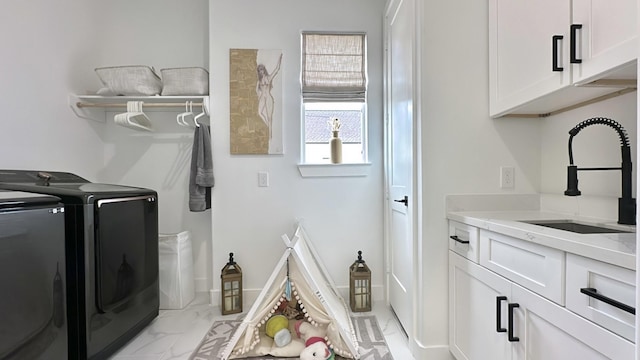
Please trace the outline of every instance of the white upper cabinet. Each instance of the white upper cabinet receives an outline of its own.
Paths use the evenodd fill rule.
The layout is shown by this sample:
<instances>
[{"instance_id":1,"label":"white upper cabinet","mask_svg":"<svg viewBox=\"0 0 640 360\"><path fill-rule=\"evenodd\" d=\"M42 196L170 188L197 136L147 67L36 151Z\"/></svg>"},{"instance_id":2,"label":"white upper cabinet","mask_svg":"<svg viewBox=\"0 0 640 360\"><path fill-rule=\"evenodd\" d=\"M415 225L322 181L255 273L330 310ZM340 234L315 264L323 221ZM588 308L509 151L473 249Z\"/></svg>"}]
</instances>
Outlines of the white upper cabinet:
<instances>
[{"instance_id":1,"label":"white upper cabinet","mask_svg":"<svg viewBox=\"0 0 640 360\"><path fill-rule=\"evenodd\" d=\"M547 0L529 1L490 0L489 38L491 115L500 114L515 107L569 85L571 80L569 71L553 71L552 64L553 45L557 46L560 52L565 53L569 50L566 35L570 18L570 1ZM553 35L565 36L552 44ZM567 67L559 58L557 65Z\"/></svg>"},{"instance_id":2,"label":"white upper cabinet","mask_svg":"<svg viewBox=\"0 0 640 360\"><path fill-rule=\"evenodd\" d=\"M637 57L637 37L636 0L573 0L573 13L572 22L576 39L576 58L582 62L572 65L573 82L577 84L586 83L596 79L607 72L616 71L623 67L634 64ZM636 73L616 74L623 78L629 78Z\"/></svg>"},{"instance_id":3,"label":"white upper cabinet","mask_svg":"<svg viewBox=\"0 0 640 360\"><path fill-rule=\"evenodd\" d=\"M610 79L635 79L636 75L634 63L637 56L636 0L630 0L544 0L530 1L490 0L489 7L490 116L495 117L511 114L545 114L620 90L620 87L575 87L606 77Z\"/></svg>"}]
</instances>

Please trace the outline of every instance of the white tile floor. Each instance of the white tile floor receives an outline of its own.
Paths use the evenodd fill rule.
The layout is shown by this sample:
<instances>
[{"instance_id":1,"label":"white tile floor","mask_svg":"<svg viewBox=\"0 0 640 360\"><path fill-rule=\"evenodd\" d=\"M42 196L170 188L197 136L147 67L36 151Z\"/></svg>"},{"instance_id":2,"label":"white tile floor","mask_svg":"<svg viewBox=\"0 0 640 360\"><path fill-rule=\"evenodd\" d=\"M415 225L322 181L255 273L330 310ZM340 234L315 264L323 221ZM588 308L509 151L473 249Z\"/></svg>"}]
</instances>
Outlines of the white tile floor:
<instances>
[{"instance_id":1,"label":"white tile floor","mask_svg":"<svg viewBox=\"0 0 640 360\"><path fill-rule=\"evenodd\" d=\"M214 321L237 316L238 315L222 316L218 307L213 307L208 304L208 297L198 295L195 300L183 310L160 310L159 316L146 328L109 359L114 360L187 360L207 332ZM392 313L384 304L374 303L372 314L376 316L385 338L395 360L414 360L408 349L407 340Z\"/></svg>"}]
</instances>

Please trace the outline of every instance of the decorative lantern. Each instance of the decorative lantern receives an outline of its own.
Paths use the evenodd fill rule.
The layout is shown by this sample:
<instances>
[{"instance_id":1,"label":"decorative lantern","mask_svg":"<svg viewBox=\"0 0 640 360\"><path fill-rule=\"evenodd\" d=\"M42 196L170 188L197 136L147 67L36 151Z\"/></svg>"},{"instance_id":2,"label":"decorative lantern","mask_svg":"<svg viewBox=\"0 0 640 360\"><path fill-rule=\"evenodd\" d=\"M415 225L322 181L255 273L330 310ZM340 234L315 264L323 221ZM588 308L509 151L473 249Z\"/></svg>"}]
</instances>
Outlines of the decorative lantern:
<instances>
[{"instance_id":1,"label":"decorative lantern","mask_svg":"<svg viewBox=\"0 0 640 360\"><path fill-rule=\"evenodd\" d=\"M358 312L371 311L371 272L362 257L362 251L358 251L358 258L350 267L350 307L353 312Z\"/></svg>"},{"instance_id":2,"label":"decorative lantern","mask_svg":"<svg viewBox=\"0 0 640 360\"><path fill-rule=\"evenodd\" d=\"M234 314L242 312L243 301L242 278L242 271L240 267L233 259L233 253L229 253L229 261L223 268L221 272L221 296L222 294L221 309L222 315Z\"/></svg>"}]
</instances>

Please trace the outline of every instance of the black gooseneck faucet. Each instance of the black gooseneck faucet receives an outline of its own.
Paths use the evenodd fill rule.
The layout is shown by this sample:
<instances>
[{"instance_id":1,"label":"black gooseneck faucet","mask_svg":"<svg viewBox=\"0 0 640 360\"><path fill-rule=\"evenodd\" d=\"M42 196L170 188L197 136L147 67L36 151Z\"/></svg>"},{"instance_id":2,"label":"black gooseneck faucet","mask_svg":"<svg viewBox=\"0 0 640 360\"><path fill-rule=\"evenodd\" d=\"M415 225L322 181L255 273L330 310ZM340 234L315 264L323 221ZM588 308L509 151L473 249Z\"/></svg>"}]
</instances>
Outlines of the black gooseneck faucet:
<instances>
[{"instance_id":1,"label":"black gooseneck faucet","mask_svg":"<svg viewBox=\"0 0 640 360\"><path fill-rule=\"evenodd\" d=\"M568 196L577 196L581 195L578 185L577 171L621 170L622 176L622 193L618 203L618 224L636 225L636 203L635 198L632 198L632 170L631 153L628 136L626 130L617 121L607 118L597 117L585 120L581 122L569 131L570 136L568 142L568 146L570 165L568 166L567 189L564 194ZM621 143L622 163L621 167L578 168L573 161L572 140L582 129L595 124L605 125L611 127L618 133Z\"/></svg>"}]
</instances>

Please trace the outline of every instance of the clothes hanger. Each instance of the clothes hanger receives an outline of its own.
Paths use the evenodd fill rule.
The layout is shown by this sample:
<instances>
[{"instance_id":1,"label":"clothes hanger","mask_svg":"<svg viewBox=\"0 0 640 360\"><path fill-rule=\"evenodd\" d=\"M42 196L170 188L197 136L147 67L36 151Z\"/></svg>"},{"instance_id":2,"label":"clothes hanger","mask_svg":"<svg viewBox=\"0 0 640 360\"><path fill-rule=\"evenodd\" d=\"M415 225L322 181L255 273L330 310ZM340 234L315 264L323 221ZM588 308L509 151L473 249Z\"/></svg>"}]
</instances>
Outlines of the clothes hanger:
<instances>
[{"instance_id":1,"label":"clothes hanger","mask_svg":"<svg viewBox=\"0 0 640 360\"><path fill-rule=\"evenodd\" d=\"M132 101L127 103L128 110L126 118L128 125L132 128L140 130L152 131L152 125L148 117L143 111L143 101ZM131 107L131 110L128 109Z\"/></svg>"},{"instance_id":2,"label":"clothes hanger","mask_svg":"<svg viewBox=\"0 0 640 360\"><path fill-rule=\"evenodd\" d=\"M187 124L186 117L189 116L193 116L192 107L192 102L190 101L185 101L185 112L181 113L177 115L177 121L179 125L184 126L190 126L188 122Z\"/></svg>"},{"instance_id":3,"label":"clothes hanger","mask_svg":"<svg viewBox=\"0 0 640 360\"><path fill-rule=\"evenodd\" d=\"M194 118L194 122L197 127L200 127L200 125L197 120L207 115L205 110L205 106L203 103L202 108L202 112L196 116Z\"/></svg>"},{"instance_id":4,"label":"clothes hanger","mask_svg":"<svg viewBox=\"0 0 640 360\"><path fill-rule=\"evenodd\" d=\"M127 104L127 112L115 115L114 122L119 125L137 130L152 131L152 126L150 120L142 110L142 101L128 101Z\"/></svg>"}]
</instances>

